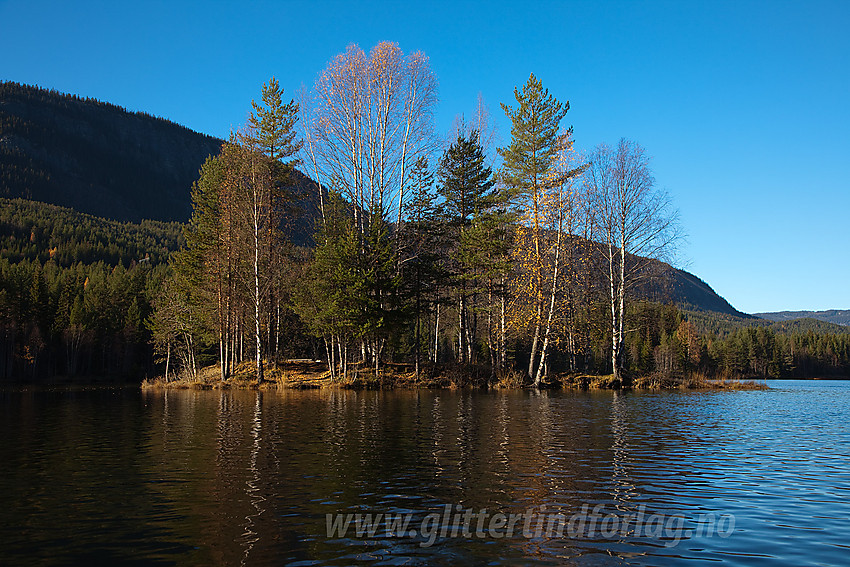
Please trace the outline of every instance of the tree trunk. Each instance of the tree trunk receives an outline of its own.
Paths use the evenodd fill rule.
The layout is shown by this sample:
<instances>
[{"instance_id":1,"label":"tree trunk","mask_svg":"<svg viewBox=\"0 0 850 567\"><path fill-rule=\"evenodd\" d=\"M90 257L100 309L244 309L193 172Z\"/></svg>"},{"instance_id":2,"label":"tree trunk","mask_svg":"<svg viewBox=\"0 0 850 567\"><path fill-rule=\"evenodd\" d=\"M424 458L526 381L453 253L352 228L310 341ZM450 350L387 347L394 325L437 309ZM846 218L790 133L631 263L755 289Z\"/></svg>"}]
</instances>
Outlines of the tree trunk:
<instances>
[{"instance_id":1,"label":"tree trunk","mask_svg":"<svg viewBox=\"0 0 850 567\"><path fill-rule=\"evenodd\" d=\"M256 354L256 377L258 382L262 383L264 379L264 373L262 355L262 348L260 320L260 295L259 272L259 234L255 232L254 276L254 302L255 323L254 327ZM259 230L257 226L255 230Z\"/></svg>"},{"instance_id":2,"label":"tree trunk","mask_svg":"<svg viewBox=\"0 0 850 567\"><path fill-rule=\"evenodd\" d=\"M328 337L324 335L323 339L324 341L327 359L327 362L331 376L331 381L336 382L334 358L333 353L334 346L333 345L333 336L331 336L330 346L329 344Z\"/></svg>"},{"instance_id":3,"label":"tree trunk","mask_svg":"<svg viewBox=\"0 0 850 567\"><path fill-rule=\"evenodd\" d=\"M622 382L623 378L622 374L623 366L624 338L624 307L625 303L624 299L625 293L625 242L621 242L620 253L620 266L618 298L619 303L618 308L619 313L618 322L618 336L617 356L616 360L618 369L615 373L616 378Z\"/></svg>"},{"instance_id":4,"label":"tree trunk","mask_svg":"<svg viewBox=\"0 0 850 567\"><path fill-rule=\"evenodd\" d=\"M609 244L608 248L609 264L610 303L611 314L612 348L612 371L615 379L619 379L618 350L619 345L618 330L617 304L615 274L615 265L613 245Z\"/></svg>"},{"instance_id":5,"label":"tree trunk","mask_svg":"<svg viewBox=\"0 0 850 567\"><path fill-rule=\"evenodd\" d=\"M474 346L474 342L473 340L477 331L477 312L473 309L472 322L467 321L466 330L466 338L465 336L467 351L467 359L471 365L474 361L473 350ZM474 305L474 296L472 302Z\"/></svg>"},{"instance_id":6,"label":"tree trunk","mask_svg":"<svg viewBox=\"0 0 850 567\"><path fill-rule=\"evenodd\" d=\"M465 313L466 309L465 302L465 293L462 289L459 299L458 315L459 319L458 340L458 357L463 365L467 362L466 357L466 351L464 342L465 340Z\"/></svg>"},{"instance_id":7,"label":"tree trunk","mask_svg":"<svg viewBox=\"0 0 850 567\"><path fill-rule=\"evenodd\" d=\"M534 333L530 353L530 357L528 369L528 374L529 378L534 379L534 386L538 387L539 383L535 378L535 367L537 356L538 343L540 336L540 321L542 318L542 304L538 299Z\"/></svg>"},{"instance_id":8,"label":"tree trunk","mask_svg":"<svg viewBox=\"0 0 850 567\"><path fill-rule=\"evenodd\" d=\"M279 357L280 321L281 321L280 308L280 298L278 297L276 301L276 313L275 338L274 363L274 367L276 368L278 363Z\"/></svg>"},{"instance_id":9,"label":"tree trunk","mask_svg":"<svg viewBox=\"0 0 850 567\"><path fill-rule=\"evenodd\" d=\"M421 319L420 315L421 309L420 292L418 279L419 277L419 267L417 263L417 281L416 304L416 309L414 337L415 357L415 379L418 383L420 376L420 350L421 352L420 343L420 327Z\"/></svg>"},{"instance_id":10,"label":"tree trunk","mask_svg":"<svg viewBox=\"0 0 850 567\"><path fill-rule=\"evenodd\" d=\"M220 381L224 382L226 375L226 365L225 361L226 355L225 339L222 333L219 331L219 347L220 369Z\"/></svg>"},{"instance_id":11,"label":"tree trunk","mask_svg":"<svg viewBox=\"0 0 850 567\"><path fill-rule=\"evenodd\" d=\"M439 345L439 333L440 311L440 304L438 300L436 307L435 323L434 344L433 361L435 365L438 361Z\"/></svg>"},{"instance_id":12,"label":"tree trunk","mask_svg":"<svg viewBox=\"0 0 850 567\"><path fill-rule=\"evenodd\" d=\"M487 322L487 343L489 356L490 360L491 372L494 372L497 365L495 347L493 334L493 285L492 278L488 278L488 299Z\"/></svg>"},{"instance_id":13,"label":"tree trunk","mask_svg":"<svg viewBox=\"0 0 850 567\"><path fill-rule=\"evenodd\" d=\"M561 240L561 213L559 213L559 219L558 232L556 240L555 260L554 265L549 308L547 320L543 338L543 344L541 350L540 361L535 378L535 386L539 387L542 380L542 375L546 374L545 370L547 361L546 359L548 350L552 321L555 309L555 304L559 272Z\"/></svg>"},{"instance_id":14,"label":"tree trunk","mask_svg":"<svg viewBox=\"0 0 850 567\"><path fill-rule=\"evenodd\" d=\"M501 369L506 369L506 301L504 295L500 299L500 327L499 350L499 364Z\"/></svg>"},{"instance_id":15,"label":"tree trunk","mask_svg":"<svg viewBox=\"0 0 850 567\"><path fill-rule=\"evenodd\" d=\"M169 373L170 360L171 352L171 344L170 339L167 345L167 353L165 371L165 382L169 381L168 377Z\"/></svg>"}]
</instances>

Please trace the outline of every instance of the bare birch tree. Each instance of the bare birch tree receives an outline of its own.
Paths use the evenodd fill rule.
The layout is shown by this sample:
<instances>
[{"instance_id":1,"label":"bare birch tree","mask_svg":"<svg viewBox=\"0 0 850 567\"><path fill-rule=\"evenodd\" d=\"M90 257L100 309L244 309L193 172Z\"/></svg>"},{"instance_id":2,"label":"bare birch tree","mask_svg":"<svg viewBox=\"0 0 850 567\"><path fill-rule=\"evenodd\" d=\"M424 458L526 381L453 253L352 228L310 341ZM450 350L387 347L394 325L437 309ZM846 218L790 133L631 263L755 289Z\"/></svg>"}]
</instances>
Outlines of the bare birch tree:
<instances>
[{"instance_id":1,"label":"bare birch tree","mask_svg":"<svg viewBox=\"0 0 850 567\"><path fill-rule=\"evenodd\" d=\"M248 269L243 272L243 281L249 297L256 371L257 382L264 381L264 352L263 329L268 330L266 343L270 342L272 303L272 289L281 294L279 282L274 281L276 272L271 265L276 249L282 245L281 216L284 186L297 160L285 161L300 149L302 143L296 140L295 126L298 116L298 106L294 101L284 104L282 99L283 91L273 76L269 82L263 85L261 102L252 101L253 110L244 129L231 142L230 162L228 166L229 177L240 235L245 246Z\"/></svg>"},{"instance_id":2,"label":"bare birch tree","mask_svg":"<svg viewBox=\"0 0 850 567\"><path fill-rule=\"evenodd\" d=\"M604 247L602 271L609 292L612 369L615 379L623 381L626 304L630 288L646 273L651 259L660 259L671 250L680 235L677 222L678 214L672 208L667 194L656 187L645 150L637 142L621 139L614 149L604 144L597 146L591 157L587 179L593 198L595 235Z\"/></svg>"},{"instance_id":3,"label":"bare birch tree","mask_svg":"<svg viewBox=\"0 0 850 567\"><path fill-rule=\"evenodd\" d=\"M249 269L245 274L251 308L257 380L261 383L264 379L262 329L262 317L267 314L267 294L268 282L264 273L265 263L270 245L269 236L275 232L274 215L272 204L273 181L271 172L265 156L249 147L245 149L244 156L245 161L238 196L240 205L239 210L243 227L245 231Z\"/></svg>"},{"instance_id":4,"label":"bare birch tree","mask_svg":"<svg viewBox=\"0 0 850 567\"><path fill-rule=\"evenodd\" d=\"M382 42L374 47L368 55L354 43L331 61L317 80L302 114L306 143L304 155L320 186L340 193L351 203L356 227L361 236L361 252L366 253L368 236L390 229L394 223L399 229L404 217L404 209L409 198L412 168L418 159L429 154L433 146L433 112L437 97L437 85L427 55L418 51L405 55L396 43ZM361 354L365 360L369 348L377 369L384 341L377 341L370 347L365 340L361 343ZM399 259L402 243L400 230L394 230L394 252ZM387 299L386 294L379 294L382 303ZM400 272L398 261L395 269Z\"/></svg>"},{"instance_id":5,"label":"bare birch tree","mask_svg":"<svg viewBox=\"0 0 850 567\"><path fill-rule=\"evenodd\" d=\"M302 117L306 143L306 156L319 184L340 191L354 204L359 228L364 231L364 221L371 217L401 224L411 170L418 158L428 154L433 146L432 119L437 97L437 85L427 56L419 51L404 55L396 43L382 42L374 47L368 56L355 44L330 62L317 81Z\"/></svg>"}]
</instances>

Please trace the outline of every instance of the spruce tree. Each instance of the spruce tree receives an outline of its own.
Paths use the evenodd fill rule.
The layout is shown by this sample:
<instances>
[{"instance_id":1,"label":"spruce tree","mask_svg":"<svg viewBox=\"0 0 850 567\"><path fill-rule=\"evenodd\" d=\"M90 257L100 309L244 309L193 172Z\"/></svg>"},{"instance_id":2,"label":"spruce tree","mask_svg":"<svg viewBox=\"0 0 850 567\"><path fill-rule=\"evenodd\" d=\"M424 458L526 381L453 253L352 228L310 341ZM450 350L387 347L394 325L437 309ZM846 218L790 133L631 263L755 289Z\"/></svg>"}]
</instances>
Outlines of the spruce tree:
<instances>
[{"instance_id":1,"label":"spruce tree","mask_svg":"<svg viewBox=\"0 0 850 567\"><path fill-rule=\"evenodd\" d=\"M346 376L349 342L356 333L358 314L356 293L361 282L358 272L360 253L360 237L348 209L348 205L339 194L331 191L328 196L325 220L318 227L316 238L317 246L312 260L308 266L302 283L294 292L295 310L313 334L324 339L329 369L333 379L337 379L337 360L341 376Z\"/></svg>"},{"instance_id":2,"label":"spruce tree","mask_svg":"<svg viewBox=\"0 0 850 567\"><path fill-rule=\"evenodd\" d=\"M358 343L368 347L377 377L382 351L388 337L395 331L406 315L400 303L400 277L396 269L395 247L385 223L380 218L371 218L365 236L355 226L350 206L338 193L329 192L326 221L320 225L314 257L307 270L305 279L295 292L295 309L313 333L325 339L330 371L335 375L334 361L337 355L343 376L346 372L348 346Z\"/></svg>"},{"instance_id":3,"label":"spruce tree","mask_svg":"<svg viewBox=\"0 0 850 567\"><path fill-rule=\"evenodd\" d=\"M492 169L485 166L485 157L477 133L474 129L469 136L460 133L455 143L450 146L440 160L438 175L440 182L438 192L443 198L441 213L453 251L450 264L457 289L459 335L458 340L459 358L462 363L472 361L472 331L469 318L469 288L474 284L475 270L471 264L476 257L474 249L484 244L479 238L474 238L473 221L494 204Z\"/></svg>"},{"instance_id":4,"label":"spruce tree","mask_svg":"<svg viewBox=\"0 0 850 567\"><path fill-rule=\"evenodd\" d=\"M436 304L437 299L432 298L438 291L441 274L439 256L437 252L439 236L436 197L433 175L430 170L427 158L419 157L411 172L412 185L410 191L410 200L407 206L407 217L403 233L404 251L407 259L401 264L406 267L403 275L407 278L407 288L414 311L414 321L413 338L415 373L417 381L420 375L423 321L427 321L427 316L431 311L430 306Z\"/></svg>"}]
</instances>

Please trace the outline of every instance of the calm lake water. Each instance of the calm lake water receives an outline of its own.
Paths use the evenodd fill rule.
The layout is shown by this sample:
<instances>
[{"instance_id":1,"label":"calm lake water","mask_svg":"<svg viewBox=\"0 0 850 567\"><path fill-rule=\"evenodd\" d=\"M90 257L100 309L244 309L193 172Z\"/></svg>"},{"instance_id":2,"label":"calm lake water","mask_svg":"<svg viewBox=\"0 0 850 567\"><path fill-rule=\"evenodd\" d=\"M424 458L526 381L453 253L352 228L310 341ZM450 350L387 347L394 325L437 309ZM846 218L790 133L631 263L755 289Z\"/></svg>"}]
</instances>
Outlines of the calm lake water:
<instances>
[{"instance_id":1,"label":"calm lake water","mask_svg":"<svg viewBox=\"0 0 850 567\"><path fill-rule=\"evenodd\" d=\"M850 381L773 382L771 391L692 393L398 391L394 392L310 391L248 392L101 390L0 392L0 565L149 565L480 564L671 565L696 563L734 565L848 565L850 555ZM386 515L409 522L401 536L388 536ZM373 514L374 533L357 520L355 514ZM343 536L339 532L347 518L354 518Z\"/></svg>"}]
</instances>

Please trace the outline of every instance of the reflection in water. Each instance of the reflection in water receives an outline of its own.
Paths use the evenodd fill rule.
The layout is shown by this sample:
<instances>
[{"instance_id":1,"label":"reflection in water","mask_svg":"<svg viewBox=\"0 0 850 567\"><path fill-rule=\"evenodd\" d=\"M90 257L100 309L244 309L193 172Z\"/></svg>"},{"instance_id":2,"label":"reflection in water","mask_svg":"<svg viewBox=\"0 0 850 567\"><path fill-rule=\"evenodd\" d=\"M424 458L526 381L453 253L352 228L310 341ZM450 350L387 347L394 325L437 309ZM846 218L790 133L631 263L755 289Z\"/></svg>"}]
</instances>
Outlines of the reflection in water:
<instances>
[{"instance_id":1,"label":"reflection in water","mask_svg":"<svg viewBox=\"0 0 850 567\"><path fill-rule=\"evenodd\" d=\"M126 563L199 565L410 564L684 564L697 560L746 565L758 556L763 564L844 563L850 513L849 383L783 383L770 392L679 393L406 391L392 392L312 391L236 392L98 390L70 392L0 392L1 463L0 488L7 502L0 510L0 564ZM730 538L691 536L671 547L669 540L629 532L607 537L438 538L432 547L420 547L421 539L326 535L326 513L410 513L415 524L447 505L510 514L529 510L576 515L584 506L617 513L677 514L693 529L706 515L735 514L735 527Z\"/></svg>"},{"instance_id":2,"label":"reflection in water","mask_svg":"<svg viewBox=\"0 0 850 567\"><path fill-rule=\"evenodd\" d=\"M256 513L245 516L246 524L243 536L245 549L241 564L246 565L251 550L259 538L258 532L254 531L255 521L263 512L262 504L265 500L260 488L260 470L258 466L258 459L260 448L262 425L262 407L263 391L257 391L255 395L255 402L251 430L250 473L250 477L246 484L246 493L250 502Z\"/></svg>"},{"instance_id":3,"label":"reflection in water","mask_svg":"<svg viewBox=\"0 0 850 567\"><path fill-rule=\"evenodd\" d=\"M612 497L618 510L622 512L635 512L631 502L637 496L634 482L630 475L630 451L628 435L629 430L627 402L623 393L614 392L611 403L611 433L613 438L612 449L612 480L613 488Z\"/></svg>"},{"instance_id":4,"label":"reflection in water","mask_svg":"<svg viewBox=\"0 0 850 567\"><path fill-rule=\"evenodd\" d=\"M432 455L435 469L434 472L435 477L440 477L444 470L440 464L440 454L443 450L443 438L442 429L445 424L441 411L440 404L441 399L438 393L433 399L431 416L432 418L433 444Z\"/></svg>"}]
</instances>

